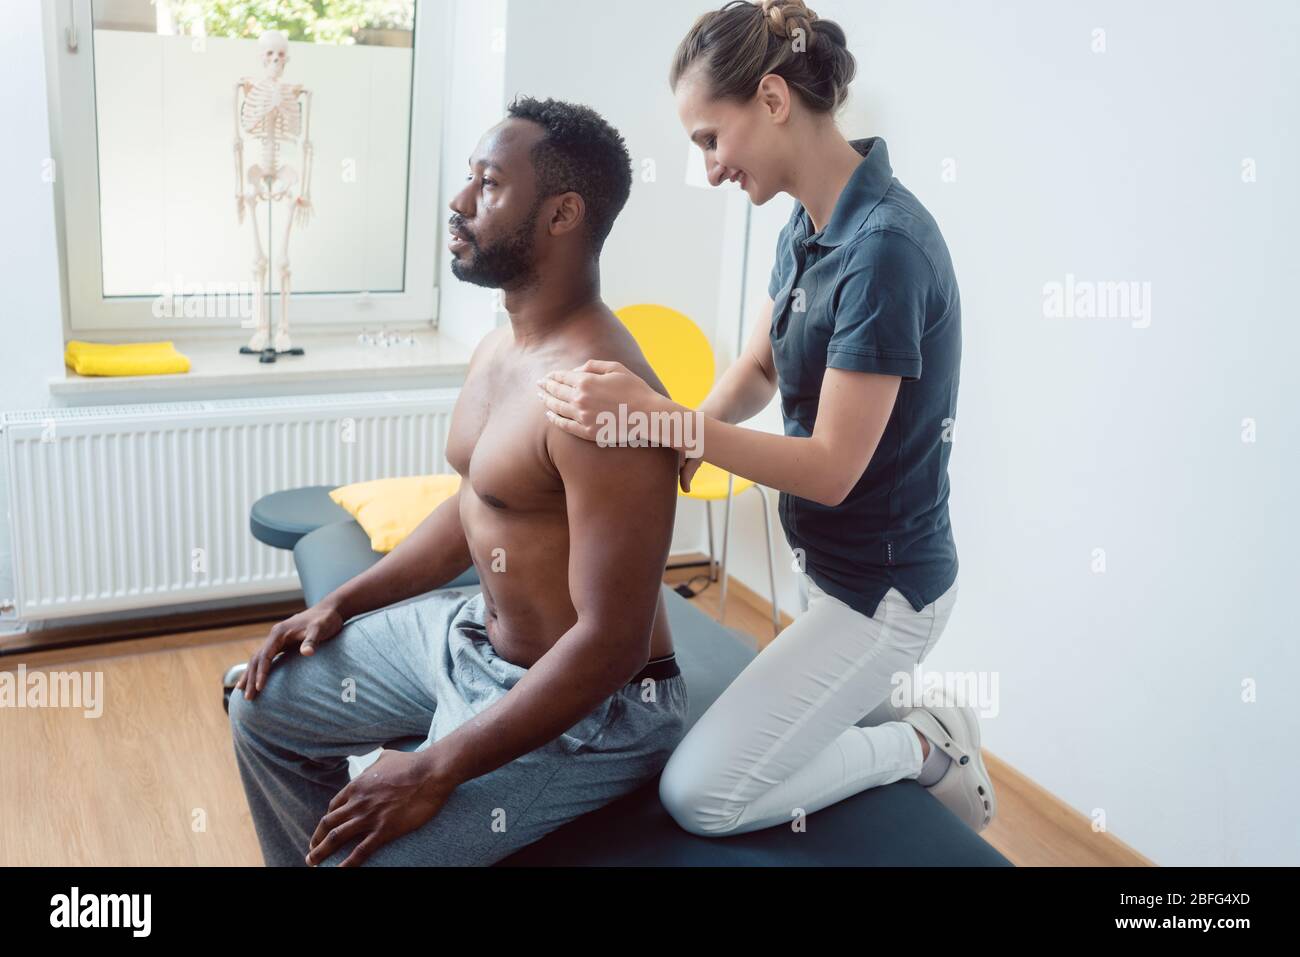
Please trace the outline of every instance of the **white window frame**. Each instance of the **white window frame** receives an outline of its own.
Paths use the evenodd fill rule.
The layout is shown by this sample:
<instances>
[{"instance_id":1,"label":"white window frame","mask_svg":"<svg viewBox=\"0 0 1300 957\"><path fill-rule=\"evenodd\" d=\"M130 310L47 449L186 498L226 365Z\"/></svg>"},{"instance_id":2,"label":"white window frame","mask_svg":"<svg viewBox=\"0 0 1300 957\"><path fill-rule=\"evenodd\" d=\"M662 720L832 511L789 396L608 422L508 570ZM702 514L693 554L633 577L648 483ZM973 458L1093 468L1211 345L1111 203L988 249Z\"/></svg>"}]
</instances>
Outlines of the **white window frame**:
<instances>
[{"instance_id":1,"label":"white window frame","mask_svg":"<svg viewBox=\"0 0 1300 957\"><path fill-rule=\"evenodd\" d=\"M77 332L122 332L232 329L232 322L196 317L155 318L152 307L155 296L107 297L103 296L98 152L94 86L92 0L64 0L46 5L47 74L51 89L51 141L56 173L56 211L64 244L63 264L70 330ZM449 61L452 4L416 0L408 164L407 223L403 289L399 292L311 293L296 300L293 323L297 329L378 323L437 323L439 238L443 219L439 216L440 154L444 97L444 64ZM70 49L69 28L75 28L77 51ZM242 336L249 330L234 328Z\"/></svg>"}]
</instances>

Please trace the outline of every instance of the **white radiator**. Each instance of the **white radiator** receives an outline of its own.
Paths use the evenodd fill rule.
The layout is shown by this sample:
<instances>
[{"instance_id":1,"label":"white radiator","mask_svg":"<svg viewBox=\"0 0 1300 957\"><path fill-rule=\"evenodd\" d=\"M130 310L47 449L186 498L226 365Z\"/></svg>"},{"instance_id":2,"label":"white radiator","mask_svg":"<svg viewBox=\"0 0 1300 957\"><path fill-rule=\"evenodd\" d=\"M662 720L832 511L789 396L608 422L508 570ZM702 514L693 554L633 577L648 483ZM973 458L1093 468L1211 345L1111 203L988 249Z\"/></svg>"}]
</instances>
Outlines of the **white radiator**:
<instances>
[{"instance_id":1,"label":"white radiator","mask_svg":"<svg viewBox=\"0 0 1300 957\"><path fill-rule=\"evenodd\" d=\"M447 471L444 440L457 389L411 391L52 409L0 414L8 492L16 613L23 621L295 590L299 585L290 554L255 541L249 529L250 505L265 493L307 485L337 485L376 478Z\"/></svg>"}]
</instances>

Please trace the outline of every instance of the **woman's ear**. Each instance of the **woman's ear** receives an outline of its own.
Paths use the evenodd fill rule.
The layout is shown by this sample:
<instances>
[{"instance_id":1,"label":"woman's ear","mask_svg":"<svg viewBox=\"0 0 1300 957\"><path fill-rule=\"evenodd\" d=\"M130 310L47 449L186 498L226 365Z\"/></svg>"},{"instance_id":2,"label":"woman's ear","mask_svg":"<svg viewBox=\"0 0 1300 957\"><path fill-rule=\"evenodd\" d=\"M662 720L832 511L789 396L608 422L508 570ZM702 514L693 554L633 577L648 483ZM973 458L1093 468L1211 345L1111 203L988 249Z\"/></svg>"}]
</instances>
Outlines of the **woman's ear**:
<instances>
[{"instance_id":1,"label":"woman's ear","mask_svg":"<svg viewBox=\"0 0 1300 957\"><path fill-rule=\"evenodd\" d=\"M548 226L551 235L558 236L571 232L581 224L585 217L585 204L581 195L572 191L561 194L556 198L554 208Z\"/></svg>"},{"instance_id":2,"label":"woman's ear","mask_svg":"<svg viewBox=\"0 0 1300 957\"><path fill-rule=\"evenodd\" d=\"M788 120L791 107L791 94L785 79L777 74L769 73L761 78L756 92L757 101L774 123L782 124Z\"/></svg>"}]
</instances>

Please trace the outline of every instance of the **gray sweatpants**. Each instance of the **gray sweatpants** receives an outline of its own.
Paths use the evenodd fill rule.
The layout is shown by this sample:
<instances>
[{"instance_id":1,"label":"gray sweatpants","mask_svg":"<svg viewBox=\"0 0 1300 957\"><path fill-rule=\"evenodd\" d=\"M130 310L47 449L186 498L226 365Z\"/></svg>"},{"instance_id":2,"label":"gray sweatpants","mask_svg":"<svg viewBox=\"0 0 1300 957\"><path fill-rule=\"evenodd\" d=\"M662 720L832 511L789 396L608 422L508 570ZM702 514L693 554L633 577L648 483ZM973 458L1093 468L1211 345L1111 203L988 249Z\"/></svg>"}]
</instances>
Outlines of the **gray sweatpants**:
<instances>
[{"instance_id":1,"label":"gray sweatpants","mask_svg":"<svg viewBox=\"0 0 1300 957\"><path fill-rule=\"evenodd\" d=\"M393 605L349 619L340 633L307 658L291 651L278 658L261 693L249 702L237 688L228 702L234 749L258 838L268 866L304 865L310 839L333 796L348 783L347 757L383 747L420 751L503 697L527 670L498 656L486 636L482 595L451 590ZM442 809L425 825L378 848L365 863L374 866L491 864L574 819L638 788L659 773L684 733L688 697L681 675L663 676L664 662L646 666L659 677L638 676L555 740L490 773L458 786ZM356 845L354 838L321 863L338 866Z\"/></svg>"}]
</instances>

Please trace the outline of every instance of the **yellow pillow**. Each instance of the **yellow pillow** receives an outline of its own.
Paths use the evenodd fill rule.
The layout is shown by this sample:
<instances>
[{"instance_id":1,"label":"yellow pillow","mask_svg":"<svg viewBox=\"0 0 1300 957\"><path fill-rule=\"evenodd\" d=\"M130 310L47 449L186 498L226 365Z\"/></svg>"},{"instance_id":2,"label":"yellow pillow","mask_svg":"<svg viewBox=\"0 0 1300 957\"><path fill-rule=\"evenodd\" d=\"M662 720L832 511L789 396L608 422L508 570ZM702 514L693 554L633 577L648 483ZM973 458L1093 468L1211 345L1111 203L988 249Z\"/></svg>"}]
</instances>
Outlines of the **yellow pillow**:
<instances>
[{"instance_id":1,"label":"yellow pillow","mask_svg":"<svg viewBox=\"0 0 1300 957\"><path fill-rule=\"evenodd\" d=\"M357 521L370 538L372 551L388 553L401 542L439 505L458 491L461 476L455 473L381 479L355 483L334 489L329 493L332 500L349 512Z\"/></svg>"}]
</instances>

